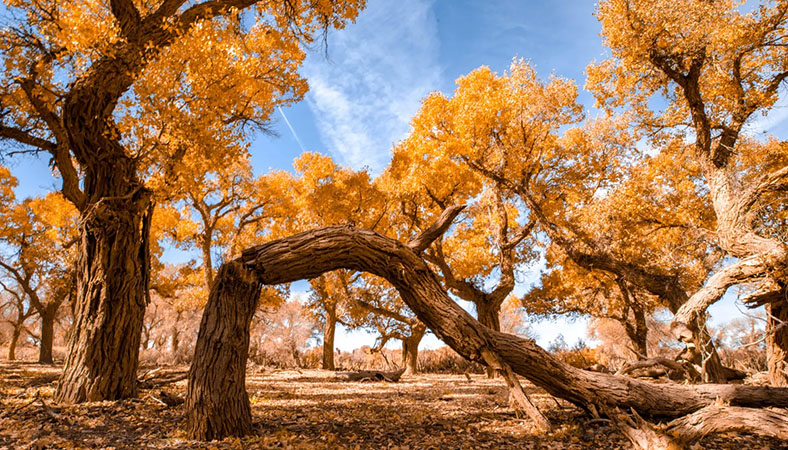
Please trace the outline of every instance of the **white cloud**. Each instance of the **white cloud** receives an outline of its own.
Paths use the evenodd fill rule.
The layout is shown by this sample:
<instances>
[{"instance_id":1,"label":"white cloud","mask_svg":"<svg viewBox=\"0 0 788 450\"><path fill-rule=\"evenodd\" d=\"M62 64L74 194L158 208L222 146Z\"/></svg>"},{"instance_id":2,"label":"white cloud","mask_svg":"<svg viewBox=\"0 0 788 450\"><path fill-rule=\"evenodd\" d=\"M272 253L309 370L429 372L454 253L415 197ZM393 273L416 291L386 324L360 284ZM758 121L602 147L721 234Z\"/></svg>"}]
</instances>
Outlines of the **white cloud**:
<instances>
[{"instance_id":1,"label":"white cloud","mask_svg":"<svg viewBox=\"0 0 788 450\"><path fill-rule=\"evenodd\" d=\"M309 55L302 71L311 85L307 100L328 151L342 163L358 169L367 165L376 174L388 163L392 144L404 137L408 130L408 123L419 107L420 101L427 93L438 88L440 80L438 57L439 43L436 20L431 10L432 2L420 0L403 0L396 2L373 2L360 14L358 22L329 36L329 59L318 53Z\"/></svg>"}]
</instances>

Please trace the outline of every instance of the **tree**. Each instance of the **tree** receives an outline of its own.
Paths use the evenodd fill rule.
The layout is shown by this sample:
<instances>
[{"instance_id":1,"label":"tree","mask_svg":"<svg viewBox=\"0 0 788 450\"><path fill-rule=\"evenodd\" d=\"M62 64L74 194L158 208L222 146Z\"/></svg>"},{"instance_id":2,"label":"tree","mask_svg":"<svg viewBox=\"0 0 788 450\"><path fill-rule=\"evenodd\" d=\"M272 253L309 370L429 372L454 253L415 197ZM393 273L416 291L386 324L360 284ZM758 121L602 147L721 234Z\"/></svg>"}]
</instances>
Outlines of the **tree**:
<instances>
[{"instance_id":1,"label":"tree","mask_svg":"<svg viewBox=\"0 0 788 450\"><path fill-rule=\"evenodd\" d=\"M247 157L238 160L219 168L210 165L208 161L198 161L203 164L193 164L176 175L177 181L161 191L168 201L157 213L158 227L164 231L164 236L178 247L186 250L197 249L201 257L201 263L206 290L210 288L214 273L214 261L217 256L232 257L232 252L239 244L239 237L245 233L257 234L262 232L275 216L284 212L275 199L283 190L270 184L276 181L278 174L253 178L251 168Z\"/></svg>"},{"instance_id":2,"label":"tree","mask_svg":"<svg viewBox=\"0 0 788 450\"><path fill-rule=\"evenodd\" d=\"M258 359L263 358L268 362L272 362L287 367L304 367L302 355L317 332L317 327L307 308L297 300L290 300L269 308L258 308L254 322L253 345Z\"/></svg>"},{"instance_id":3,"label":"tree","mask_svg":"<svg viewBox=\"0 0 788 450\"><path fill-rule=\"evenodd\" d=\"M41 198L27 199L21 202L15 202L12 194L5 197L5 207L0 213L3 224L0 228L0 241L4 244L6 254L0 258L0 269L6 277L11 279L24 298L16 299L29 304L29 308L40 317L40 334L36 337L40 340L39 363L51 364L55 322L61 305L74 296L75 282L73 245L77 234L77 214L72 205L58 193L51 193ZM15 186L17 181L6 172L10 186Z\"/></svg>"},{"instance_id":4,"label":"tree","mask_svg":"<svg viewBox=\"0 0 788 450\"><path fill-rule=\"evenodd\" d=\"M360 274L359 285L347 288L349 297L353 298L348 302L347 325L375 330L379 335L375 347L378 351L382 350L391 339L400 340L402 344L401 367L405 369L405 374L415 374L419 372L418 359L419 345L427 331L426 327L407 307L394 289L382 279Z\"/></svg>"},{"instance_id":5,"label":"tree","mask_svg":"<svg viewBox=\"0 0 788 450\"><path fill-rule=\"evenodd\" d=\"M23 338L25 333L32 334L26 322L36 314L35 310L26 298L21 289L15 289L0 282L0 285L4 291L2 296L3 302L0 306L2 313L3 320L10 325L12 329L10 338L8 344L8 351L7 358L12 361L16 359L16 349L20 339Z\"/></svg>"},{"instance_id":6,"label":"tree","mask_svg":"<svg viewBox=\"0 0 788 450\"><path fill-rule=\"evenodd\" d=\"M347 226L335 226L302 233L246 249L239 258L220 267L206 308L190 374L186 405L186 424L189 437L200 439L215 439L249 432L251 424L249 401L244 388L244 379L249 332L248 325L262 284L279 284L312 277L340 268L369 272L385 278L398 290L402 298L424 323L451 347L470 360L499 365L526 377L552 394L586 408L629 407L641 414L693 418L715 414L715 430L736 429L740 425L727 423L722 419L749 415L753 433L784 436L786 432L763 426L766 420L786 416L778 412L756 409L761 406L788 406L788 389L727 385L662 385L576 369L554 358L531 341L491 330L481 325L451 299L420 255L431 242L447 229L460 208L452 208L429 232L406 244L370 231ZM675 423L677 436L690 430L680 419ZM724 409L713 404L720 399L733 405Z\"/></svg>"},{"instance_id":7,"label":"tree","mask_svg":"<svg viewBox=\"0 0 788 450\"><path fill-rule=\"evenodd\" d=\"M647 317L658 304L650 294L638 291L623 280L614 278L604 271L586 271L564 256L558 262L554 262L556 251L547 251L548 272L542 276L541 285L529 291L521 301L529 313L546 316L570 314L571 315L589 315L596 318L616 320L624 328L626 337L630 342L630 349L637 355L644 358L649 355Z\"/></svg>"},{"instance_id":8,"label":"tree","mask_svg":"<svg viewBox=\"0 0 788 450\"><path fill-rule=\"evenodd\" d=\"M0 136L35 152L49 153L62 181L62 193L80 211L80 237L77 265L77 319L57 397L61 401L77 402L134 396L140 333L148 282L148 250L153 191L143 179L151 173L169 173L189 151L188 142L238 140L253 123L265 122L275 107L302 98L307 83L295 72L304 55L301 44L313 43L316 34L342 25L356 16L364 1L354 0L339 2L309 1L260 3L254 0L211 0L193 4L178 0L139 4L126 0L114 0L108 3L16 2L7 9L14 25L3 30L0 46L4 60ZM210 157L233 159L234 154L221 152Z\"/></svg>"},{"instance_id":9,"label":"tree","mask_svg":"<svg viewBox=\"0 0 788 450\"><path fill-rule=\"evenodd\" d=\"M783 156L784 146L768 142L764 145L750 145L742 130L759 113L768 112L778 99L779 90L788 75L785 40L788 4L782 1L759 4L746 13L733 1L708 2L700 1L681 2L610 0L600 3L597 15L602 25L602 35L613 57L589 67L588 85L595 93L599 104L611 110L625 107L632 110L640 128L656 142L675 135L684 136L692 143L692 157L697 163L716 218L711 239L730 257L678 310L673 322L677 335L688 341L692 323L731 286L745 283L755 285L755 289L744 301L751 304L769 304L768 308L783 312L786 285L784 274L788 253L785 242L769 234L769 222L762 220L770 208L766 202L771 193L784 190L787 169ZM772 360L785 357L785 331L774 328ZM775 362L771 372L773 384L784 385L788 379ZM650 102L654 97L663 99L664 109L655 111Z\"/></svg>"},{"instance_id":10,"label":"tree","mask_svg":"<svg viewBox=\"0 0 788 450\"><path fill-rule=\"evenodd\" d=\"M662 251L667 238L655 240L645 232L628 238L629 228L615 226L629 223L623 220L628 214L613 215L610 208L621 198L615 193L635 177L639 155L626 117L604 117L570 128L559 135L560 128L575 125L582 117L580 106L576 102L576 88L571 81L555 78L542 83L528 63L514 60L508 72L500 76L483 67L457 80L458 87L450 99L436 93L425 100L414 121L413 140L432 143L434 152L457 164L463 163L520 209L528 211L529 217L549 239L549 244L560 248L574 264L586 270L603 270L632 286L656 296L676 310L687 300L688 296L682 284L681 272L667 257L668 265L654 264L643 248L652 246ZM699 349L692 358L705 366L709 380L724 381L725 373L708 336L702 332L702 323L693 322L690 332L695 342L687 348ZM621 204L637 208L629 196ZM615 211L628 210L619 204ZM648 178L640 176L640 184Z\"/></svg>"},{"instance_id":11,"label":"tree","mask_svg":"<svg viewBox=\"0 0 788 450\"><path fill-rule=\"evenodd\" d=\"M475 200L465 211L466 219L456 225L454 230L437 240L427 253L427 259L439 269L444 285L456 296L474 304L479 319L484 325L496 330L500 329L500 312L502 304L515 287L515 267L531 260L534 254L528 250L528 240L535 223L521 216L516 200L502 191L499 185L481 177L461 155L478 136L459 136L452 128L460 113L451 109L441 94L433 94L425 99L421 109L412 122L413 128L409 136L395 146L392 162L382 177L381 183L400 204L397 221L406 224L398 234L403 236L422 231L448 206L455 203L466 204ZM479 106L480 115L489 111L496 106L488 104ZM494 372L490 369L487 376L493 376Z\"/></svg>"},{"instance_id":12,"label":"tree","mask_svg":"<svg viewBox=\"0 0 788 450\"><path fill-rule=\"evenodd\" d=\"M338 271L322 275L310 281L311 289L308 302L309 307L323 327L323 338L321 367L325 370L335 370L335 364L334 360L336 327L342 310L349 304L350 298L349 285L353 283L351 279L351 274L346 271Z\"/></svg>"}]
</instances>

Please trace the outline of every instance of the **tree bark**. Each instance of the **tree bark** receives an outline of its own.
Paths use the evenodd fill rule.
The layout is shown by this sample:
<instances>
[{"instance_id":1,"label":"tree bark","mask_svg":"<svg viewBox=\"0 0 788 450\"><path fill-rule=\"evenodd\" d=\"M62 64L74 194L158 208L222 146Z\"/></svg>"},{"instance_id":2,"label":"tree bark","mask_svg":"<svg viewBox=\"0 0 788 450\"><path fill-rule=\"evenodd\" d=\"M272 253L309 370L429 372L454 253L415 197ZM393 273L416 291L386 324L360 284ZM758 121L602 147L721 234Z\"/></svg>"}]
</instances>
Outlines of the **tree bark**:
<instances>
[{"instance_id":1,"label":"tree bark","mask_svg":"<svg viewBox=\"0 0 788 450\"><path fill-rule=\"evenodd\" d=\"M208 440L221 439L226 436L248 434L252 431L251 410L245 387L245 377L250 335L250 326L261 291L261 284L257 274L242 263L232 262L222 265L217 274L202 318L194 355L189 374L186 403L186 425L190 439Z\"/></svg>"},{"instance_id":2,"label":"tree bark","mask_svg":"<svg viewBox=\"0 0 788 450\"><path fill-rule=\"evenodd\" d=\"M788 301L766 304L767 320L766 334L767 340L767 363L770 380L772 385L784 387L788 386L788 346Z\"/></svg>"},{"instance_id":3,"label":"tree bark","mask_svg":"<svg viewBox=\"0 0 788 450\"><path fill-rule=\"evenodd\" d=\"M9 341L8 354L8 361L12 361L16 360L16 355L15 353L19 338L21 334L21 328L15 327L12 333L11 341Z\"/></svg>"},{"instance_id":4,"label":"tree bark","mask_svg":"<svg viewBox=\"0 0 788 450\"><path fill-rule=\"evenodd\" d=\"M765 407L769 406L788 407L788 389L729 385L660 385L628 378L577 369L555 358L530 340L491 330L483 326L453 301L423 259L410 247L383 235L347 226L336 226L302 233L245 250L241 257L222 268L205 310L190 376L190 387L187 399L188 433L191 438L220 438L233 434L242 434L249 429L237 424L250 422L248 410L240 406L207 409L202 405L206 399L233 399L239 405L246 398L244 388L244 370L248 347L248 326L258 291L250 288L230 290L227 286L252 285L252 281L267 284L278 284L316 277L323 273L342 268L367 272L387 279L399 292L403 300L424 324L449 346L469 360L485 363L483 352L490 352L495 358L549 393L587 409L589 405L607 404L635 410L642 414L675 417L686 415L712 403L718 398L735 406ZM213 324L226 315L240 324L230 330ZM214 363L232 360L236 370L223 370ZM212 433L206 433L206 422L211 424Z\"/></svg>"},{"instance_id":5,"label":"tree bark","mask_svg":"<svg viewBox=\"0 0 788 450\"><path fill-rule=\"evenodd\" d=\"M637 353L638 358L648 358L647 335L647 328L641 327L636 314L636 324L633 325L629 320L624 320L622 324L630 341L633 346L633 348ZM644 323L645 325L645 318Z\"/></svg>"},{"instance_id":6,"label":"tree bark","mask_svg":"<svg viewBox=\"0 0 788 450\"><path fill-rule=\"evenodd\" d=\"M335 370L334 355L334 346L337 318L336 310L337 306L335 302L326 302L325 308L326 310L326 315L324 329L322 369L327 370Z\"/></svg>"},{"instance_id":7,"label":"tree bark","mask_svg":"<svg viewBox=\"0 0 788 450\"><path fill-rule=\"evenodd\" d=\"M47 308L39 312L41 319L40 344L39 358L38 361L41 364L53 364L53 348L54 326L58 304L49 304Z\"/></svg>"},{"instance_id":8,"label":"tree bark","mask_svg":"<svg viewBox=\"0 0 788 450\"><path fill-rule=\"evenodd\" d=\"M419 322L414 326L411 327L411 335L402 341L402 365L405 369L405 374L411 375L419 373L418 360L419 344L426 332L426 326Z\"/></svg>"},{"instance_id":9,"label":"tree bark","mask_svg":"<svg viewBox=\"0 0 788 450\"><path fill-rule=\"evenodd\" d=\"M81 237L77 268L77 302L74 332L69 343L68 354L56 394L57 401L71 403L128 398L136 395L136 374L144 312L147 302L149 267L149 236L152 211L151 192L140 183L136 171L135 162L126 156L106 156L106 164L94 164L85 171L85 192L90 200L87 208L80 214Z\"/></svg>"},{"instance_id":10,"label":"tree bark","mask_svg":"<svg viewBox=\"0 0 788 450\"><path fill-rule=\"evenodd\" d=\"M481 299L481 301L475 302L477 311L478 321L483 325L495 331L500 331L500 304L492 304L485 299ZM486 368L487 379L495 378L496 374L496 369L493 367L488 365Z\"/></svg>"}]
</instances>

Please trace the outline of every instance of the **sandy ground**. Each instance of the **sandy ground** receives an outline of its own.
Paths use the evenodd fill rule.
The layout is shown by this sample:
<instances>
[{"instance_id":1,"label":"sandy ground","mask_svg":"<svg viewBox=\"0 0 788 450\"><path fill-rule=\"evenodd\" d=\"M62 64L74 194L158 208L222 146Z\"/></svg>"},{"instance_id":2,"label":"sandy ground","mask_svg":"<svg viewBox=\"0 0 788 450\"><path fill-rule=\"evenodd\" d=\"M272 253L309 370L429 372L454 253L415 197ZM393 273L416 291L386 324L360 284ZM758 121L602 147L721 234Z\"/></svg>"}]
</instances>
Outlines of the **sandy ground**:
<instances>
[{"instance_id":1,"label":"sandy ground","mask_svg":"<svg viewBox=\"0 0 788 450\"><path fill-rule=\"evenodd\" d=\"M527 419L519 417L510 409L502 379L488 380L482 375L471 375L470 381L463 375L427 374L405 377L398 383L347 382L338 378L335 372L314 370L292 371L250 369L247 378L255 430L255 435L206 443L186 440L182 427L183 405L168 407L160 402L163 397L184 397L186 382L182 381L158 389L142 390L137 398L115 402L97 402L78 405L57 405L52 398L61 367L0 362L0 449L194 449L254 449L258 448L313 449L533 449L631 448L626 439L603 421L592 421L579 410L526 383L528 394L556 427L549 435L536 432ZM753 449L788 448L788 444L746 435L728 434L705 439L698 448ZM184 366L163 371L186 370Z\"/></svg>"}]
</instances>

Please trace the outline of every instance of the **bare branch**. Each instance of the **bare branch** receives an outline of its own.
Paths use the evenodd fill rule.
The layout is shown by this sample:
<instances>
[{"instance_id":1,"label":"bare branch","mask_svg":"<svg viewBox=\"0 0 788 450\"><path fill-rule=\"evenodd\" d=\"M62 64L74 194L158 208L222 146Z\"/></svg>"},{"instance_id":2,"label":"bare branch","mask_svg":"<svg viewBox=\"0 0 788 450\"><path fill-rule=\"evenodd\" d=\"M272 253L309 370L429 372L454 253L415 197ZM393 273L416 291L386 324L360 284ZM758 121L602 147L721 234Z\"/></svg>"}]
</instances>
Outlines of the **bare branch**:
<instances>
[{"instance_id":1,"label":"bare branch","mask_svg":"<svg viewBox=\"0 0 788 450\"><path fill-rule=\"evenodd\" d=\"M22 144L34 147L38 149L49 151L54 150L55 144L47 140L32 135L22 130L13 127L9 127L4 125L0 125L0 138L10 139Z\"/></svg>"}]
</instances>

